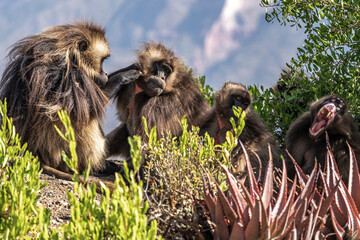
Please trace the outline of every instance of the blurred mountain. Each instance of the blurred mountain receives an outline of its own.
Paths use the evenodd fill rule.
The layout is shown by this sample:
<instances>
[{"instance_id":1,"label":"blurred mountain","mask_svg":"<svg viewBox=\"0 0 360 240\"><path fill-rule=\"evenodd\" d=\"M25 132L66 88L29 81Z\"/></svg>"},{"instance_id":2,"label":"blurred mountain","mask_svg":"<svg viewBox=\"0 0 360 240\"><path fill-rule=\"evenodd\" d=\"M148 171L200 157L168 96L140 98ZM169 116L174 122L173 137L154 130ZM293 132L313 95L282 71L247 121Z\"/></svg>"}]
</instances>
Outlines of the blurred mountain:
<instances>
[{"instance_id":1,"label":"blurred mountain","mask_svg":"<svg viewBox=\"0 0 360 240\"><path fill-rule=\"evenodd\" d=\"M161 41L175 51L189 67L192 67L197 75L205 75L207 83L215 89L220 88L225 81L234 81L246 84L261 84L268 88L275 84L282 69L296 53L296 48L302 44L305 35L299 30L282 27L277 23L267 23L264 19L265 9L260 7L258 1L240 0L184 0L180 1L166 0L150 0L146 1L136 0L129 1L121 0L60 0L56 1L38 0L0 0L0 72L2 73L6 62L5 57L11 44L28 35L37 33L50 26L69 23L78 20L89 20L97 22L105 27L112 52L110 59L105 62L104 68L109 72L128 65L135 59L135 50L141 47L141 43L147 41ZM117 125L114 111L111 107L105 122L105 133Z\"/></svg>"}]
</instances>

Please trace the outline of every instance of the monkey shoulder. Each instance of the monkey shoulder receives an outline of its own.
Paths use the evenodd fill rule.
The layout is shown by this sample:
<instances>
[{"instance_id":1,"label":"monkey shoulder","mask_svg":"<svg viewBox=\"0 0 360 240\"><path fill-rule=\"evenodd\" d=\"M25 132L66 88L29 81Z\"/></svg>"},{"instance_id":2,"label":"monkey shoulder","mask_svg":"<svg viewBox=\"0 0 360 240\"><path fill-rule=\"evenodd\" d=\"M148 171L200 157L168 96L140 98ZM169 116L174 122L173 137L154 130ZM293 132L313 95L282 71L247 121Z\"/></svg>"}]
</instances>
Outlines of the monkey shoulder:
<instances>
[{"instance_id":1,"label":"monkey shoulder","mask_svg":"<svg viewBox=\"0 0 360 240\"><path fill-rule=\"evenodd\" d=\"M200 130L199 135L204 136L206 132L208 133L210 137L215 138L219 132L220 131L219 126L219 125L215 109L214 108L210 110L209 110L204 116L200 125Z\"/></svg>"},{"instance_id":2,"label":"monkey shoulder","mask_svg":"<svg viewBox=\"0 0 360 240\"><path fill-rule=\"evenodd\" d=\"M273 138L272 135L268 129L264 122L253 109L251 109L244 119L245 121L245 125L242 133L239 138L243 141L255 141L259 142L263 141L267 141Z\"/></svg>"},{"instance_id":3,"label":"monkey shoulder","mask_svg":"<svg viewBox=\"0 0 360 240\"><path fill-rule=\"evenodd\" d=\"M312 121L312 117L310 112L305 112L302 116L295 120L290 126L288 131L287 132L285 139L286 142L290 141L290 140L298 138L300 136L302 136L307 138L310 140L309 135L308 137L309 128L311 127Z\"/></svg>"},{"instance_id":4,"label":"monkey shoulder","mask_svg":"<svg viewBox=\"0 0 360 240\"><path fill-rule=\"evenodd\" d=\"M244 144L246 149L250 149L254 151L258 154L262 161L268 161L269 151L268 147L270 146L274 162L278 162L280 154L280 149L273 135L269 130L262 119L258 115L253 109L248 114L245 119L245 125L242 133L239 138Z\"/></svg>"}]
</instances>

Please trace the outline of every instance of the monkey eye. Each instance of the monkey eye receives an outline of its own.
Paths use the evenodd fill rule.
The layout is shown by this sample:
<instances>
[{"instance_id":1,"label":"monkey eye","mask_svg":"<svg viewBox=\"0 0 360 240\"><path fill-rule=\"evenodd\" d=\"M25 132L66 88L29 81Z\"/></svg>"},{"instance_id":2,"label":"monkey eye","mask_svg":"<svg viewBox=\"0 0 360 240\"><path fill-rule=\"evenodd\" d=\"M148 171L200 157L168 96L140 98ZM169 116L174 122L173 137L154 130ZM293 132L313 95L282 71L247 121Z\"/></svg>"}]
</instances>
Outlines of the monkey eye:
<instances>
[{"instance_id":1,"label":"monkey eye","mask_svg":"<svg viewBox=\"0 0 360 240\"><path fill-rule=\"evenodd\" d=\"M88 47L88 42L84 40L85 41L81 41L78 46L79 50L82 52L86 51Z\"/></svg>"},{"instance_id":2,"label":"monkey eye","mask_svg":"<svg viewBox=\"0 0 360 240\"><path fill-rule=\"evenodd\" d=\"M343 108L345 104L342 99L338 98L333 98L329 100L331 101L331 102L336 104L338 106L336 107Z\"/></svg>"},{"instance_id":3,"label":"monkey eye","mask_svg":"<svg viewBox=\"0 0 360 240\"><path fill-rule=\"evenodd\" d=\"M168 76L169 76L172 71L172 70L171 66L164 62L155 62L153 65L153 67L152 74L157 76L161 76L160 75L166 78Z\"/></svg>"},{"instance_id":4,"label":"monkey eye","mask_svg":"<svg viewBox=\"0 0 360 240\"><path fill-rule=\"evenodd\" d=\"M240 96L235 96L235 99L241 102L245 105L249 105L249 101L248 101Z\"/></svg>"},{"instance_id":5,"label":"monkey eye","mask_svg":"<svg viewBox=\"0 0 360 240\"><path fill-rule=\"evenodd\" d=\"M335 104L337 112L338 111L340 111L340 113L343 113L345 109L346 104L345 104L343 100L339 98L332 98L328 101Z\"/></svg>"},{"instance_id":6,"label":"monkey eye","mask_svg":"<svg viewBox=\"0 0 360 240\"><path fill-rule=\"evenodd\" d=\"M172 72L172 68L170 67L171 66L165 63L162 63L161 66L167 74L168 75Z\"/></svg>"},{"instance_id":7,"label":"monkey eye","mask_svg":"<svg viewBox=\"0 0 360 240\"><path fill-rule=\"evenodd\" d=\"M240 107L244 110L250 105L249 101L248 101L240 96L238 95L233 96L234 98L233 102L233 106Z\"/></svg>"},{"instance_id":8,"label":"monkey eye","mask_svg":"<svg viewBox=\"0 0 360 240\"><path fill-rule=\"evenodd\" d=\"M344 108L344 104L345 105L343 101L339 99L339 103L338 104L339 108Z\"/></svg>"}]
</instances>

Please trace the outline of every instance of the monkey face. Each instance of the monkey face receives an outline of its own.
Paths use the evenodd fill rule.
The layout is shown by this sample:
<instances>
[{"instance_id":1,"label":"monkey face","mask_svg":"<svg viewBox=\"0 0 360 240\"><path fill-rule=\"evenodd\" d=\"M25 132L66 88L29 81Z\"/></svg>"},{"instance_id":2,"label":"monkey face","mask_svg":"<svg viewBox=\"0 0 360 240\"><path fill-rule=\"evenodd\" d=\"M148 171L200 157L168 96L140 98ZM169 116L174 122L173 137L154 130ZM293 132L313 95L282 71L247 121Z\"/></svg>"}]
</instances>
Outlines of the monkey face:
<instances>
[{"instance_id":1,"label":"monkey face","mask_svg":"<svg viewBox=\"0 0 360 240\"><path fill-rule=\"evenodd\" d=\"M230 95L230 97L229 102L232 103L230 106L228 115L230 120L231 116L233 118L237 121L237 120L234 113L233 107L240 108L241 108L241 111L245 111L246 115L248 113L250 104L251 102L251 98L250 93L246 90L240 91L240 90L235 93L236 94Z\"/></svg>"},{"instance_id":2,"label":"monkey face","mask_svg":"<svg viewBox=\"0 0 360 240\"><path fill-rule=\"evenodd\" d=\"M94 80L96 84L100 87L104 87L106 84L108 80L108 76L106 71L103 70L103 64L104 60L108 58L110 56L108 55L106 56L101 58L100 62L98 63L97 67L99 67L99 69L97 73L97 76L95 76Z\"/></svg>"},{"instance_id":3,"label":"monkey face","mask_svg":"<svg viewBox=\"0 0 360 240\"><path fill-rule=\"evenodd\" d=\"M230 125L230 121L229 121L231 117L235 118L233 110L233 106L240 108L248 114L250 110L251 100L251 96L250 92L246 90L244 86L240 84L229 82L227 82L220 91L217 92L215 96L216 108L216 112L219 117L224 125Z\"/></svg>"},{"instance_id":4,"label":"monkey face","mask_svg":"<svg viewBox=\"0 0 360 240\"><path fill-rule=\"evenodd\" d=\"M314 120L311 127L310 126L309 133L311 138L317 138L321 135L326 131L330 132L340 124L341 120L341 116L345 113L346 109L346 105L343 100L336 96L332 96L321 99L314 104L310 107L312 115Z\"/></svg>"},{"instance_id":5,"label":"monkey face","mask_svg":"<svg viewBox=\"0 0 360 240\"><path fill-rule=\"evenodd\" d=\"M108 79L107 73L103 69L103 63L105 59L109 58L110 54L110 51L108 43L104 36L93 36L91 43L85 39L79 41L78 46L78 63L80 68L84 69L86 73L89 77L93 78L96 84L100 87L104 87Z\"/></svg>"},{"instance_id":6,"label":"monkey face","mask_svg":"<svg viewBox=\"0 0 360 240\"><path fill-rule=\"evenodd\" d=\"M138 86L143 89L146 94L151 97L158 96L162 94L166 88L170 76L173 70L173 69L170 63L166 61L156 61L151 64L151 67L148 68L150 69L143 68L144 76L141 76L137 81Z\"/></svg>"},{"instance_id":7,"label":"monkey face","mask_svg":"<svg viewBox=\"0 0 360 240\"><path fill-rule=\"evenodd\" d=\"M249 106L251 101L249 93L246 91L242 91L244 92L239 92L239 94L237 94L231 95L230 102L232 102L232 106L234 106L238 108L241 108L244 112ZM231 107L231 112L233 112L232 109Z\"/></svg>"},{"instance_id":8,"label":"monkey face","mask_svg":"<svg viewBox=\"0 0 360 240\"><path fill-rule=\"evenodd\" d=\"M139 87L143 89L144 93L150 97L160 96L177 90L174 85L178 82L177 76L180 63L179 60L171 49L166 48L163 44L159 43L149 42L151 43L144 43L143 47L144 48L138 51L137 64L143 73L143 75L135 82Z\"/></svg>"}]
</instances>

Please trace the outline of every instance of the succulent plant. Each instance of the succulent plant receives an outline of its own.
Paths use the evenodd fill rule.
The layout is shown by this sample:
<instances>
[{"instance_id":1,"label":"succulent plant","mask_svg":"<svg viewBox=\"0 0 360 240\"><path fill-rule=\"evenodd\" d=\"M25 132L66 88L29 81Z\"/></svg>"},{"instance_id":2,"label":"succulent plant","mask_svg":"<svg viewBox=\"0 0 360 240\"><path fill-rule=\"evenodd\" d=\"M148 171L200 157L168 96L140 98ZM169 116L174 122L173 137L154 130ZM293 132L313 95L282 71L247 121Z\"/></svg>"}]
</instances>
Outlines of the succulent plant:
<instances>
[{"instance_id":1,"label":"succulent plant","mask_svg":"<svg viewBox=\"0 0 360 240\"><path fill-rule=\"evenodd\" d=\"M292 159L297 173L290 188L288 185L289 181L284 160L280 182L277 191L272 190L274 181L272 157L270 157L264 182L262 186L257 182L248 157L245 157L249 174L247 187L241 182L237 181L226 166L221 165L226 174L229 185L229 190L225 192L216 184L216 196L214 195L209 183L211 179L207 173L207 184L203 176L204 186L204 197L211 219L214 223L213 234L213 239L317 239L336 238L341 239L345 238L358 239L359 235L360 218L358 210L360 205L360 176L356 160L352 148L348 146L351 153L348 188L346 187L339 174L333 154L328 150L327 157L327 167L324 173L315 167L309 176L305 175L295 161Z\"/></svg>"}]
</instances>

